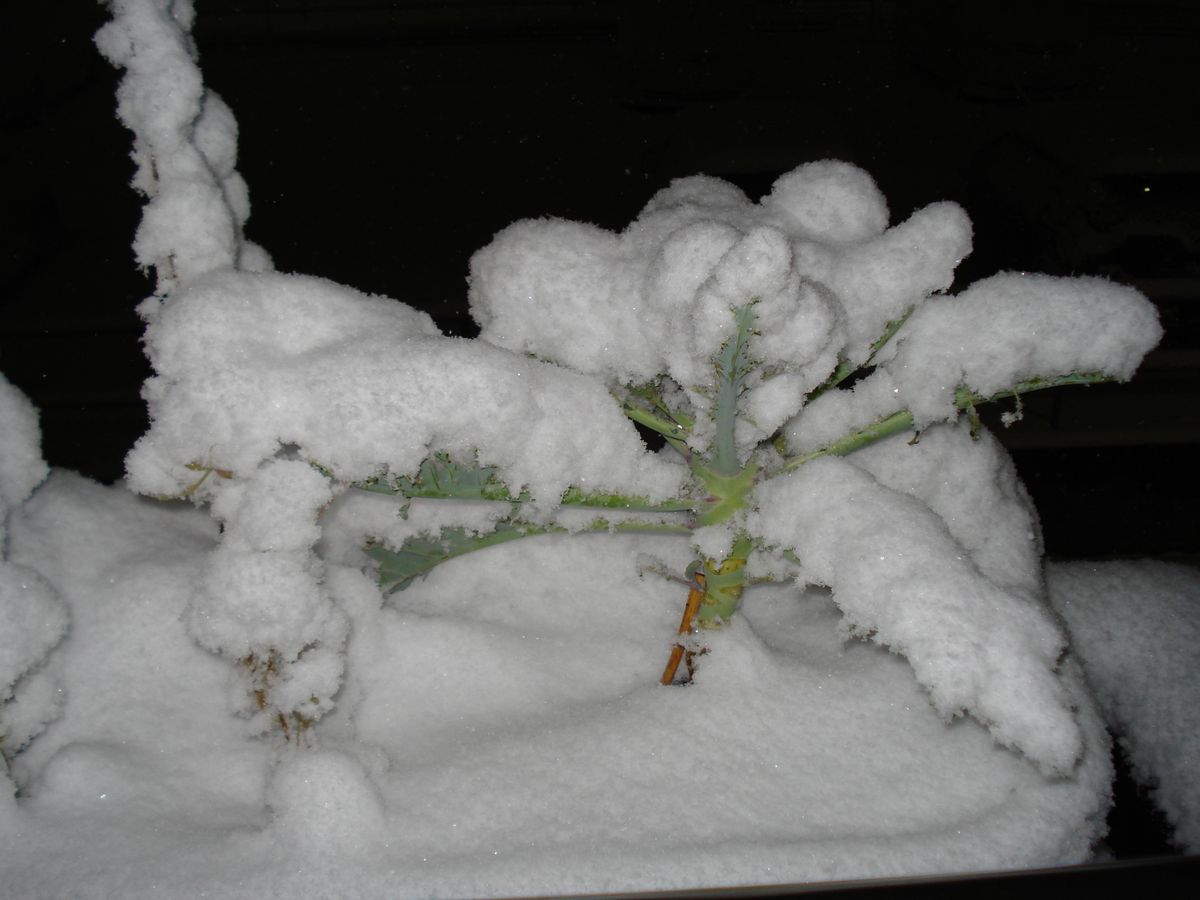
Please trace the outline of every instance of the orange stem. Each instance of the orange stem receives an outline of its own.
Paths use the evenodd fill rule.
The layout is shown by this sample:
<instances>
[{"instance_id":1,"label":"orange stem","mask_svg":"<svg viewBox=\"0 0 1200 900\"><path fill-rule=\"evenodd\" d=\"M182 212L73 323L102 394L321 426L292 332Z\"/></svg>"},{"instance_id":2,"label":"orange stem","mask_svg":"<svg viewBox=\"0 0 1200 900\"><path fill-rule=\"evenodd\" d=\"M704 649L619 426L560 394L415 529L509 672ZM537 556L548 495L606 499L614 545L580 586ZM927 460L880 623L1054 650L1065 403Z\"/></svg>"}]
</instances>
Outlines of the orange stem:
<instances>
[{"instance_id":1,"label":"orange stem","mask_svg":"<svg viewBox=\"0 0 1200 900\"><path fill-rule=\"evenodd\" d=\"M704 587L705 577L703 573L697 572L694 577L695 585L690 588L682 618L677 633L681 635L689 635L693 629L693 622L698 612L705 594ZM691 651L686 651L683 643L676 643L672 649L671 654L660 680L663 685L668 685L674 682L679 664L686 656L689 678L692 672Z\"/></svg>"}]
</instances>

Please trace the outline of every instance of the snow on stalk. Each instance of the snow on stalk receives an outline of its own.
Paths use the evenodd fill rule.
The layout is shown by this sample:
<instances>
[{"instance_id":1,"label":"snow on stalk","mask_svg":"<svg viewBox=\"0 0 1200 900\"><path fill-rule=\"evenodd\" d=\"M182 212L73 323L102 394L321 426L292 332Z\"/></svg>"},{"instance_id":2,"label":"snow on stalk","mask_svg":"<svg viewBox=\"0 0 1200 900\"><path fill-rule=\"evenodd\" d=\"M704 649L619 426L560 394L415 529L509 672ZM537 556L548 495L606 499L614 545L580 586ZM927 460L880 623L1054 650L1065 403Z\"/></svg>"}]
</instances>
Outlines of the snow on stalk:
<instances>
[{"instance_id":1,"label":"snow on stalk","mask_svg":"<svg viewBox=\"0 0 1200 900\"><path fill-rule=\"evenodd\" d=\"M164 296L183 283L206 272L228 267L269 268L270 262L260 248L245 241L241 230L250 212L247 187L236 168L237 125L231 110L216 94L204 87L190 31L195 16L192 0L106 0L114 18L94 36L98 49L110 62L126 70L118 89L118 117L134 134L133 160L138 165L131 185L147 199L133 247L138 265L157 271L157 296ZM149 303L142 311L148 314L154 307Z\"/></svg>"},{"instance_id":2,"label":"snow on stalk","mask_svg":"<svg viewBox=\"0 0 1200 900\"><path fill-rule=\"evenodd\" d=\"M1138 292L1103 280L1002 273L948 297L955 267L971 250L971 222L953 202L934 203L890 228L886 201L869 175L847 163L824 160L789 171L758 203L721 180L698 175L671 183L620 233L552 218L514 223L471 259L468 302L482 332L476 341L444 337L425 313L313 277L273 273L240 234L249 207L236 169L233 116L203 88L188 32L193 11L187 0L113 0L114 20L96 39L107 56L127 69L118 112L135 133L136 186L149 201L134 247L139 262L159 269L159 296L143 305L147 351L156 373L144 387L152 425L127 458L128 483L139 492L207 504L225 529L185 617L194 640L241 663L250 715L294 739L328 710L339 687L346 625L323 550L344 528L364 540L357 565L374 565L389 593L465 555L523 538L562 540L577 532L644 530L689 539L695 560L681 575L688 600L672 660L703 649L691 629L728 623L754 580L786 577L831 588L848 634L869 638L904 654L941 715L970 714L1049 773L1069 773L1082 746L1057 670L1065 640L1041 598L1036 524L1006 456L978 424L977 405L1047 387L1128 379L1162 334L1154 310ZM329 512L352 489L395 495L397 516L369 528ZM663 453L647 448L635 426L663 438ZM972 490L944 492L950 474Z\"/></svg>"}]
</instances>

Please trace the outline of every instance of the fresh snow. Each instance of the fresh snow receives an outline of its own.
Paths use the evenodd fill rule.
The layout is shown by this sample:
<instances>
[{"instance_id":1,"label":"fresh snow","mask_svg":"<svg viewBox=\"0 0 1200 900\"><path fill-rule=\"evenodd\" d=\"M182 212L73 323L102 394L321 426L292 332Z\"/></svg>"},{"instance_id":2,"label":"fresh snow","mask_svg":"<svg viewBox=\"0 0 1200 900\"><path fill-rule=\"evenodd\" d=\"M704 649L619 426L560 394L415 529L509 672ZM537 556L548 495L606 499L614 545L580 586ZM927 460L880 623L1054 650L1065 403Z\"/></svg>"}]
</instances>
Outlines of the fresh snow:
<instances>
[{"instance_id":1,"label":"fresh snow","mask_svg":"<svg viewBox=\"0 0 1200 900\"><path fill-rule=\"evenodd\" d=\"M1173 827L1175 842L1189 853L1200 852L1200 666L1200 573L1192 567L1148 559L1104 562L1073 562L1051 566L1047 572L1053 605L1066 621L1078 656L1087 668L1088 679L1105 719L1127 753L1138 781L1153 788L1155 801Z\"/></svg>"},{"instance_id":2,"label":"fresh snow","mask_svg":"<svg viewBox=\"0 0 1200 900\"><path fill-rule=\"evenodd\" d=\"M1166 653L1188 670L1196 575L1184 569L1051 567L1048 605L1036 516L1000 444L958 417L957 388L988 396L1027 380L1085 372L1126 380L1162 333L1152 307L1137 292L1104 281L1003 273L948 297L956 264L971 250L971 224L961 207L940 201L889 227L888 205L870 175L844 161L816 161L783 175L761 201L707 175L673 181L621 232L552 218L510 224L471 259L469 297L481 340L446 338L423 312L311 276L273 272L265 252L243 239L249 195L237 171L234 114L204 87L191 41L189 0L112 0L113 21L96 36L100 51L125 69L117 113L135 134L135 185L148 199L134 254L158 273L157 293L139 306L154 374L144 388L152 425L128 454L126 483L106 488L64 471L46 475L33 406L0 379L0 735L0 885L16 896L450 896L604 892L1054 865L1087 860L1102 837L1112 775L1105 722L1121 734L1141 778L1158 783L1182 844L1199 841L1191 782L1195 679L1144 677ZM689 687L659 685L697 554L719 562L743 528L762 540L746 564L756 578L732 623L685 640L702 653ZM721 439L762 477L736 515L684 534L616 534L618 525L688 521L652 507L665 500L706 501L685 457L704 458ZM381 592L365 544L486 533L518 510L523 521L559 530L455 558L390 597ZM510 501L404 499L357 489L365 479L415 477L433 453L494 471ZM651 452L620 407L647 383L688 428L673 446ZM907 408L921 436L893 435L843 459L821 450ZM746 345L723 376L713 362L739 333L734 312L750 307ZM612 511L562 506L565 491L624 496ZM720 404L735 394L738 417L718 426ZM849 388L836 379L864 365L868 372Z\"/></svg>"},{"instance_id":3,"label":"fresh snow","mask_svg":"<svg viewBox=\"0 0 1200 900\"><path fill-rule=\"evenodd\" d=\"M1048 778L969 719L945 724L901 658L871 644L841 641L838 610L826 592L770 585L749 590L743 617L716 636L692 687L664 688L656 680L679 613L679 586L637 571L628 562L646 548L681 567L690 554L685 541L631 536L550 536L484 551L477 561L446 565L387 604L359 568L328 562L327 588L351 622L343 692L306 749L253 739L255 723L230 711L240 685L229 664L196 645L180 622L217 535L210 517L184 503L164 504L58 472L13 519L12 556L44 573L71 607L72 635L45 664L66 697L60 718L12 763L23 799L5 814L0 880L12 895L96 896L442 896L555 893L823 879L1077 862L1102 833L1110 771L1103 728L1072 664L1063 683L1077 705L1088 751L1070 778Z\"/></svg>"}]
</instances>

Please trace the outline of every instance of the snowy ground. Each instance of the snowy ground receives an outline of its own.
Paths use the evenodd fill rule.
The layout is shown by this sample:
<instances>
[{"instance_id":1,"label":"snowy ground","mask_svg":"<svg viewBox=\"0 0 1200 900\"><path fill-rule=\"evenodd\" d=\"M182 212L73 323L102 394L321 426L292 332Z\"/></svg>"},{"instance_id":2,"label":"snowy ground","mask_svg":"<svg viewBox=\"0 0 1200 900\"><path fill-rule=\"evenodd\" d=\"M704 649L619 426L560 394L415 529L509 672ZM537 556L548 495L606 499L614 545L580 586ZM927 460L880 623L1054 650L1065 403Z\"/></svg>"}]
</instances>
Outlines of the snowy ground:
<instances>
[{"instance_id":1,"label":"snowy ground","mask_svg":"<svg viewBox=\"0 0 1200 900\"><path fill-rule=\"evenodd\" d=\"M788 881L1045 865L1086 860L1102 830L1110 774L1106 736L1085 695L1078 695L1088 741L1087 757L1072 779L1048 779L969 718L943 723L903 660L870 643L840 641L837 611L826 594L770 586L750 591L743 622L722 635L690 688L656 685L679 600L678 587L630 567L646 538L552 536L481 552L478 558L447 565L384 607L370 579L351 567L332 567L328 577L352 624L347 683L338 709L318 725L311 749L283 748L250 738L229 710L230 666L191 642L180 619L216 530L208 517L183 504L159 504L60 471L10 521L10 560L39 569L68 601L73 631L44 667L66 696L61 717L16 760L12 773L26 788L19 812L6 814L0 879L12 896L183 896L388 896L529 894ZM591 617L600 590L609 616Z\"/></svg>"}]
</instances>

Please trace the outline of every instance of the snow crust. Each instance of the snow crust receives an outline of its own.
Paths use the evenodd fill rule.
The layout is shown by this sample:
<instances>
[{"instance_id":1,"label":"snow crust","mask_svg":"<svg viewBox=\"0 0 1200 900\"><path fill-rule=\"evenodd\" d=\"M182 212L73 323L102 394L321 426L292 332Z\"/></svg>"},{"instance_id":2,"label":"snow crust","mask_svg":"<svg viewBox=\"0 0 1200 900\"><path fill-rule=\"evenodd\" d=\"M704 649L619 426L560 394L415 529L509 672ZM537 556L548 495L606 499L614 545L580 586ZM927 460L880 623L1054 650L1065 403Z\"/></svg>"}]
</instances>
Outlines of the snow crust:
<instances>
[{"instance_id":1,"label":"snow crust","mask_svg":"<svg viewBox=\"0 0 1200 900\"><path fill-rule=\"evenodd\" d=\"M1047 568L1054 608L1063 616L1104 717L1126 751L1138 782L1152 789L1155 801L1174 828L1174 840L1189 853L1200 851L1200 571L1193 567L1149 560L1056 563Z\"/></svg>"}]
</instances>

